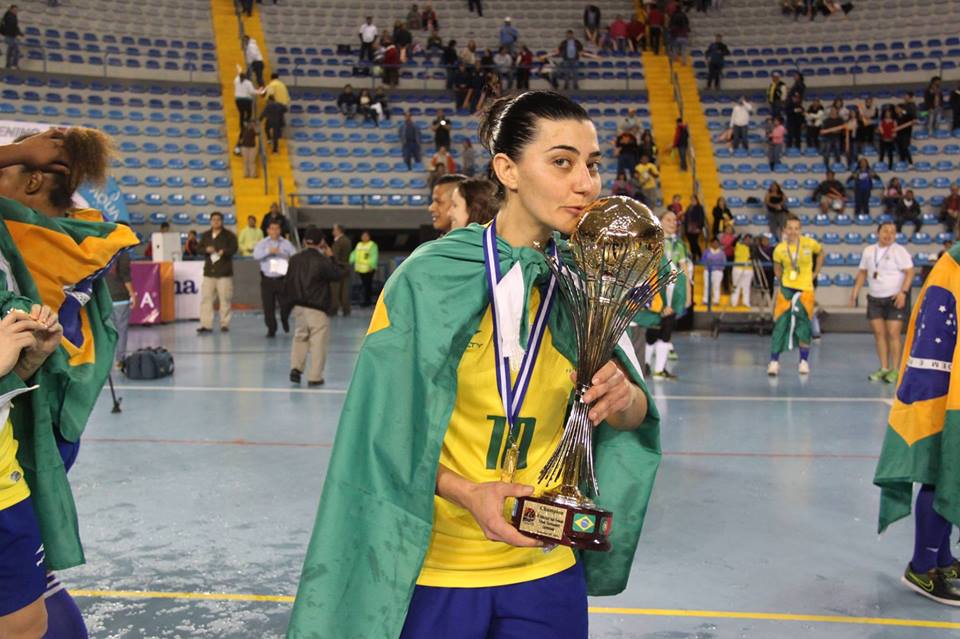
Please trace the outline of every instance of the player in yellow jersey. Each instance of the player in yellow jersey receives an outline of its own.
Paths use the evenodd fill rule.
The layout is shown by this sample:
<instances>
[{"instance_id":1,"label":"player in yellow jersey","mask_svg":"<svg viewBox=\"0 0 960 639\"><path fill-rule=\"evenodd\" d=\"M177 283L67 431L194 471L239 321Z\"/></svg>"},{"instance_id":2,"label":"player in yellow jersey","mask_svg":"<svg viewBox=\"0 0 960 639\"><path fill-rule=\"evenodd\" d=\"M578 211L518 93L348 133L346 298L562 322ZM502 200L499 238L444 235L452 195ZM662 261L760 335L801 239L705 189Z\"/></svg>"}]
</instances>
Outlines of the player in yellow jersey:
<instances>
[{"instance_id":1,"label":"player in yellow jersey","mask_svg":"<svg viewBox=\"0 0 960 639\"><path fill-rule=\"evenodd\" d=\"M812 331L812 322L815 300L814 283L823 265L825 257L820 245L815 239L801 236L801 221L791 214L787 219L783 239L776 247L773 254L775 278L779 285L776 295L770 362L767 371L771 377L779 375L779 358L781 353L799 346L800 358L798 371L802 376L810 373L808 360Z\"/></svg>"}]
</instances>

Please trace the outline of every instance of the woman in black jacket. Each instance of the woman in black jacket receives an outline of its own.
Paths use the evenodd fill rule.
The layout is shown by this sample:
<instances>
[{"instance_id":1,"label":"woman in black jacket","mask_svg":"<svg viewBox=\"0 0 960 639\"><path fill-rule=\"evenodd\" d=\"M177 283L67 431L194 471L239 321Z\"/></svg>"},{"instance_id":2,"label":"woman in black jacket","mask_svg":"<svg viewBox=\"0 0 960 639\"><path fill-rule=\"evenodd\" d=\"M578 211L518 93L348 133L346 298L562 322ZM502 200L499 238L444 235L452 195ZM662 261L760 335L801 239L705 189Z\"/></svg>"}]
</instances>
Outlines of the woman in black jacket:
<instances>
[{"instance_id":1,"label":"woman in black jacket","mask_svg":"<svg viewBox=\"0 0 960 639\"><path fill-rule=\"evenodd\" d=\"M684 229L690 246L691 258L695 263L699 263L702 255L700 240L706 224L705 211L696 195L692 195L690 203L684 213L683 218Z\"/></svg>"},{"instance_id":2,"label":"woman in black jacket","mask_svg":"<svg viewBox=\"0 0 960 639\"><path fill-rule=\"evenodd\" d=\"M733 222L733 215L724 197L719 197L712 211L712 238L717 238L720 234L721 230L726 222Z\"/></svg>"}]
</instances>

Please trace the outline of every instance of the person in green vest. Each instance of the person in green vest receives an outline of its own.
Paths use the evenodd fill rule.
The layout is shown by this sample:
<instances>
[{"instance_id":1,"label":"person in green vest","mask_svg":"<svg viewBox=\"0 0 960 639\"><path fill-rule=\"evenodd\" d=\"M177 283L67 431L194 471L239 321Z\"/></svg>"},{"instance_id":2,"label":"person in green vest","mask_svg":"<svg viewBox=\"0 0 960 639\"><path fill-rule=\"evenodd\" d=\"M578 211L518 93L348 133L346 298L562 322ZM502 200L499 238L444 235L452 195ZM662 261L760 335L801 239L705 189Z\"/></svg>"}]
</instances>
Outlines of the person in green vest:
<instances>
[{"instance_id":1,"label":"person in green vest","mask_svg":"<svg viewBox=\"0 0 960 639\"><path fill-rule=\"evenodd\" d=\"M247 257L252 256L255 247L265 236L264 231L257 226L257 218L253 215L249 215L247 219L247 227L241 230L238 235L238 255Z\"/></svg>"},{"instance_id":2,"label":"person in green vest","mask_svg":"<svg viewBox=\"0 0 960 639\"><path fill-rule=\"evenodd\" d=\"M639 312L632 325L645 329L645 365L655 379L674 380L678 377L668 370L668 359L673 348L672 341L672 333L678 320L686 313L690 296L689 285L689 260L685 244L677 235L677 217L673 211L667 210L660 219L665 238L664 243L663 264L670 262L678 271L678 276L675 282L664 288L659 295L654 297L649 307Z\"/></svg>"},{"instance_id":3,"label":"person in green vest","mask_svg":"<svg viewBox=\"0 0 960 639\"><path fill-rule=\"evenodd\" d=\"M373 295L373 281L379 264L378 245L372 241L369 231L364 231L361 235L361 239L354 248L350 255L349 261L360 278L363 292L363 306L368 307L372 305Z\"/></svg>"},{"instance_id":4,"label":"person in green vest","mask_svg":"<svg viewBox=\"0 0 960 639\"><path fill-rule=\"evenodd\" d=\"M553 251L558 234L569 234L600 191L601 152L595 128L584 109L565 96L546 91L529 91L496 100L482 118L478 135L492 157L491 176L497 183L502 205L489 226L469 225L419 247L390 277L374 311L347 394L288 631L288 638L369 637L384 639L465 636L512 637L537 628L530 636L587 639L587 595L614 595L625 589L660 457L659 417L629 342L621 341L614 358L596 373L585 396L594 423L600 507L616 512L611 551L576 554L566 545L548 549L511 526L503 515L509 500L550 487L536 485L539 472L559 442L574 383L576 340L570 312L560 300L543 251ZM514 441L521 447L512 481L503 481L503 459Z\"/></svg>"}]
</instances>

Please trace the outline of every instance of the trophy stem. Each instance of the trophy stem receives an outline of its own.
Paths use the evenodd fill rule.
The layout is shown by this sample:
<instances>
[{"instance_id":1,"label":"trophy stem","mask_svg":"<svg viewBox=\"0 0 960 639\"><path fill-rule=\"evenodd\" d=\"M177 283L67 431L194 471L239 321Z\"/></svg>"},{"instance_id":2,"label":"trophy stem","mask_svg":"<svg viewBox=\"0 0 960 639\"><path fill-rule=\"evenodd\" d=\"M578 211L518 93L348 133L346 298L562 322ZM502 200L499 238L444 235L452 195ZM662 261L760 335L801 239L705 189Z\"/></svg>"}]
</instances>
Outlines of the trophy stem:
<instances>
[{"instance_id":1,"label":"trophy stem","mask_svg":"<svg viewBox=\"0 0 960 639\"><path fill-rule=\"evenodd\" d=\"M582 401L583 394L589 389L585 386L577 386L572 407L559 445L541 472L539 482L561 481L557 491L566 496L584 498L579 488L585 479L595 495L599 494L598 486L594 471L592 438L593 434L593 426L589 419L589 405Z\"/></svg>"}]
</instances>

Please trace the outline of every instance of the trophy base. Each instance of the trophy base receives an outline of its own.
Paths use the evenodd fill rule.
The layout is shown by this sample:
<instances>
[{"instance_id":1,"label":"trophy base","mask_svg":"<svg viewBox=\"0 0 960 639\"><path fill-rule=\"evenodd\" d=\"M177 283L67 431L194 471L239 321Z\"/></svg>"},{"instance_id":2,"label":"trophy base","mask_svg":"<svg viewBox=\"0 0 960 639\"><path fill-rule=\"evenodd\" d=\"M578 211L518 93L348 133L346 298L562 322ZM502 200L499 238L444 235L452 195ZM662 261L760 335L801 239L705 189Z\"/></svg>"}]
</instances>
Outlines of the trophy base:
<instances>
[{"instance_id":1,"label":"trophy base","mask_svg":"<svg viewBox=\"0 0 960 639\"><path fill-rule=\"evenodd\" d=\"M597 508L589 499L573 500L560 495L547 493L539 497L516 497L511 520L512 525L526 536L551 544L563 545L582 550L609 551L611 547L609 536L612 526L612 512Z\"/></svg>"}]
</instances>

